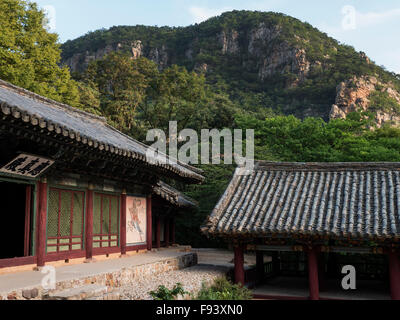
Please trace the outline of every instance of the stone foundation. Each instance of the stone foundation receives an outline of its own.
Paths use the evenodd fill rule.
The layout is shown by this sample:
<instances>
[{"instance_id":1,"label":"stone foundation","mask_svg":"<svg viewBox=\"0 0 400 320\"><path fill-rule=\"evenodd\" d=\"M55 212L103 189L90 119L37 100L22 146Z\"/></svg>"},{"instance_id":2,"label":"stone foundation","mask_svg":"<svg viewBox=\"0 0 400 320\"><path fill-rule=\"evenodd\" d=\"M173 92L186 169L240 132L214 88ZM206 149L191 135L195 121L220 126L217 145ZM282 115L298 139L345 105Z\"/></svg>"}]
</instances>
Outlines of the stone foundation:
<instances>
[{"instance_id":1,"label":"stone foundation","mask_svg":"<svg viewBox=\"0 0 400 320\"><path fill-rule=\"evenodd\" d=\"M189 253L178 257L169 258L153 263L133 266L128 268L124 268L115 272L109 273L104 273L84 278L58 282L57 281L55 290L45 290L40 286L32 288L25 288L5 293L0 293L0 300L42 300L46 299L67 300L82 300L86 299L92 295L91 288L92 285L103 286L107 288L105 294L112 295L114 290L124 285L131 284L138 280L147 279L159 274L167 272L186 268L197 265L197 253ZM62 292L75 288L82 288L82 292L69 297Z\"/></svg>"}]
</instances>

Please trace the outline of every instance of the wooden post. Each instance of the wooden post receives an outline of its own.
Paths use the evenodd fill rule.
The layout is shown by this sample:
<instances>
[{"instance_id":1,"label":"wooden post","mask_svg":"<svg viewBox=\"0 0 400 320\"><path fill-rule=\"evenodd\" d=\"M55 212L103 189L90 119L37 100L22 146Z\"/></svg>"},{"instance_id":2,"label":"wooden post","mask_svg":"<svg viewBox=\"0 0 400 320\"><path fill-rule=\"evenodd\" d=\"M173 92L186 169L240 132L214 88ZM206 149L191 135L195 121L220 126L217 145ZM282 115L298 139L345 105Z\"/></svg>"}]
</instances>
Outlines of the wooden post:
<instances>
[{"instance_id":1,"label":"wooden post","mask_svg":"<svg viewBox=\"0 0 400 320\"><path fill-rule=\"evenodd\" d=\"M43 179L43 182L38 182L38 203L37 226L37 241L36 245L37 265L38 267L42 267L45 265L46 245L46 235L47 213L47 181Z\"/></svg>"},{"instance_id":2,"label":"wooden post","mask_svg":"<svg viewBox=\"0 0 400 320\"><path fill-rule=\"evenodd\" d=\"M264 258L264 252L262 251L256 251L256 265L257 281L258 283L263 282L265 277Z\"/></svg>"},{"instance_id":3,"label":"wooden post","mask_svg":"<svg viewBox=\"0 0 400 320\"><path fill-rule=\"evenodd\" d=\"M172 217L171 220L171 244L174 245L176 244L176 233L175 235L176 229L175 231L176 227L176 222L175 217Z\"/></svg>"},{"instance_id":4,"label":"wooden post","mask_svg":"<svg viewBox=\"0 0 400 320\"><path fill-rule=\"evenodd\" d=\"M127 208L127 195L125 189L121 195L121 224L120 233L121 233L120 237L121 251L121 255L126 255L127 249L127 242L126 233L127 235L126 226L127 218L126 214Z\"/></svg>"},{"instance_id":5,"label":"wooden post","mask_svg":"<svg viewBox=\"0 0 400 320\"><path fill-rule=\"evenodd\" d=\"M86 262L90 262L92 260L93 256L93 191L91 186L90 185L86 193L87 195L86 199L87 203L86 204L86 227L85 231L86 241L85 240L86 248Z\"/></svg>"},{"instance_id":6,"label":"wooden post","mask_svg":"<svg viewBox=\"0 0 400 320\"><path fill-rule=\"evenodd\" d=\"M165 246L168 248L170 245L170 218L168 217L166 217L164 221L164 232Z\"/></svg>"},{"instance_id":7,"label":"wooden post","mask_svg":"<svg viewBox=\"0 0 400 320\"><path fill-rule=\"evenodd\" d=\"M156 219L156 243L155 245L158 250L161 246L161 220L159 216L157 216Z\"/></svg>"},{"instance_id":8,"label":"wooden post","mask_svg":"<svg viewBox=\"0 0 400 320\"><path fill-rule=\"evenodd\" d=\"M244 249L243 245L235 245L234 250L234 269L235 283L244 286L245 284L245 280L244 259Z\"/></svg>"},{"instance_id":9,"label":"wooden post","mask_svg":"<svg viewBox=\"0 0 400 320\"><path fill-rule=\"evenodd\" d=\"M398 254L395 252L390 252L389 255L389 264L390 282L390 286L391 296L392 300L400 300L400 264Z\"/></svg>"},{"instance_id":10,"label":"wooden post","mask_svg":"<svg viewBox=\"0 0 400 320\"><path fill-rule=\"evenodd\" d=\"M24 245L24 256L26 257L30 255L30 247L31 241L30 240L31 234L31 206L32 200L31 202L32 196L32 187L33 186L29 185L26 188L25 209L25 231L24 236L25 234Z\"/></svg>"},{"instance_id":11,"label":"wooden post","mask_svg":"<svg viewBox=\"0 0 400 320\"><path fill-rule=\"evenodd\" d=\"M308 251L308 264L309 280L309 284L310 300L319 300L319 288L318 267L318 263L317 252L315 248L314 247L309 250Z\"/></svg>"},{"instance_id":12,"label":"wooden post","mask_svg":"<svg viewBox=\"0 0 400 320\"><path fill-rule=\"evenodd\" d=\"M147 250L150 251L152 250L152 198L150 194L147 198L147 240Z\"/></svg>"}]
</instances>

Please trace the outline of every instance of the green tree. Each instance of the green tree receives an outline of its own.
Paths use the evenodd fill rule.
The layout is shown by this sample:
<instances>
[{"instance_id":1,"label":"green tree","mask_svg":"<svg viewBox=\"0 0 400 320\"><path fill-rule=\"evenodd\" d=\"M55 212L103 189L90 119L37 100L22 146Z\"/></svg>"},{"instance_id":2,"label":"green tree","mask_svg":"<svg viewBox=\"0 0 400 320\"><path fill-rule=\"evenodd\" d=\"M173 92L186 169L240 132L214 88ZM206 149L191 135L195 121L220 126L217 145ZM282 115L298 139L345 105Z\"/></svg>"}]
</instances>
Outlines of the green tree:
<instances>
[{"instance_id":1,"label":"green tree","mask_svg":"<svg viewBox=\"0 0 400 320\"><path fill-rule=\"evenodd\" d=\"M58 66L61 56L60 45L56 34L48 32L43 25L45 20L45 16L43 12L39 10L36 4L23 0L0 0L0 78L4 80L55 100L75 106L79 106L79 94L76 82L71 80L68 68Z\"/></svg>"},{"instance_id":2,"label":"green tree","mask_svg":"<svg viewBox=\"0 0 400 320\"><path fill-rule=\"evenodd\" d=\"M103 59L92 63L83 78L88 82L96 85L100 94L101 109L103 114L107 117L115 127L123 131L134 133L136 124L135 119L137 108L144 100L148 89L158 72L156 65L152 62L144 58L134 60L129 58L127 55L119 53L111 53Z\"/></svg>"}]
</instances>

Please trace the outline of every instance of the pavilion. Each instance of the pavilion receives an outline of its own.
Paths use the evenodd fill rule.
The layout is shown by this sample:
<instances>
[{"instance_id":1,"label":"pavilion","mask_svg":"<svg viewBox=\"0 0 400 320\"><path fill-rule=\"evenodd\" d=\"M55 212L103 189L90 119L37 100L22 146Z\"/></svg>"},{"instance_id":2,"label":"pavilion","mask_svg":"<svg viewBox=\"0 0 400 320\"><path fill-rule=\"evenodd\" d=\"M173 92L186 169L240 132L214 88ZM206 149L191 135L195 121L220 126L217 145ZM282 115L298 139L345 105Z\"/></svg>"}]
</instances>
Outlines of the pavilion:
<instances>
[{"instance_id":1,"label":"pavilion","mask_svg":"<svg viewBox=\"0 0 400 320\"><path fill-rule=\"evenodd\" d=\"M44 266L46 262L83 258L89 263L97 255L120 254L124 256L127 252L153 250L153 220L160 215L164 215L168 231L164 246L174 243L174 216L194 204L178 191L161 181L180 185L201 183L204 179L200 170L177 161L160 162L148 154L149 147L129 137L107 124L105 119L43 97L0 80L0 191L2 232L0 236L0 268L27 265ZM159 213L159 203L162 203L164 212Z\"/></svg>"},{"instance_id":2,"label":"pavilion","mask_svg":"<svg viewBox=\"0 0 400 320\"><path fill-rule=\"evenodd\" d=\"M202 228L203 232L210 237L221 237L234 246L235 278L236 283L245 284L245 274L243 266L243 251L254 249L257 253L257 273L260 280L265 276L264 253L268 252L272 257L273 274L291 270L297 274L303 272L308 278L309 298L317 301L320 297L320 290L324 285L324 280L330 270L336 270L336 276L341 273L338 268L339 259L347 258L347 263L351 265L355 262L355 256L382 261L376 268L366 268L365 263L354 264L360 275L364 273L375 279L381 277L390 287L391 299L400 300L400 272L399 249L400 227L400 163L291 163L257 162L253 171L247 175L238 167L226 191ZM292 269L281 260L287 254L292 254Z\"/></svg>"}]
</instances>

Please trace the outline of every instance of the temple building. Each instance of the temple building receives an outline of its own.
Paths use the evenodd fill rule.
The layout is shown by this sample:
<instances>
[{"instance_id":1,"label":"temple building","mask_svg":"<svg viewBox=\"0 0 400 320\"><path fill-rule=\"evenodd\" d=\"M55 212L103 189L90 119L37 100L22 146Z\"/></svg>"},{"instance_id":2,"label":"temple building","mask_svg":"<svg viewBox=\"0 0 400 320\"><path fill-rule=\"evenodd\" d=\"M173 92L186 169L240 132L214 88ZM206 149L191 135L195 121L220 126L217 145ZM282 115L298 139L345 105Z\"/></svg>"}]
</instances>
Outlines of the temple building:
<instances>
[{"instance_id":1,"label":"temple building","mask_svg":"<svg viewBox=\"0 0 400 320\"><path fill-rule=\"evenodd\" d=\"M1 201L0 268L24 265L44 266L46 262L83 258L89 262L94 256L135 251L152 250L154 238L155 247L168 246L174 243L175 231L174 220L176 216L196 205L196 203L162 181L174 181L179 185L200 183L204 180L200 170L176 161L161 162L148 156L149 147L125 135L107 124L105 119L48 99L0 80L0 197Z\"/></svg>"},{"instance_id":2,"label":"temple building","mask_svg":"<svg viewBox=\"0 0 400 320\"><path fill-rule=\"evenodd\" d=\"M400 267L399 254L400 222L400 163L289 163L257 162L253 172L244 176L242 168L238 168L229 186L203 227L202 231L208 236L222 238L234 247L235 257L235 279L237 283L246 284L245 271L243 265L243 251L248 250L255 250L257 255L257 274L259 283L266 283L266 272L272 278L284 275L292 280L286 280L286 285L298 278L305 277L307 298L318 301L329 280L339 287L343 277L342 266L353 266L356 271L357 283L363 279L368 286L368 280L378 285L371 288L377 292L379 285L386 289L389 298L400 300ZM278 284L279 289L268 298L291 298L286 295L281 297L276 292L284 292L284 283ZM263 260L266 255L273 259L267 263ZM356 287L362 293L363 289Z\"/></svg>"}]
</instances>

